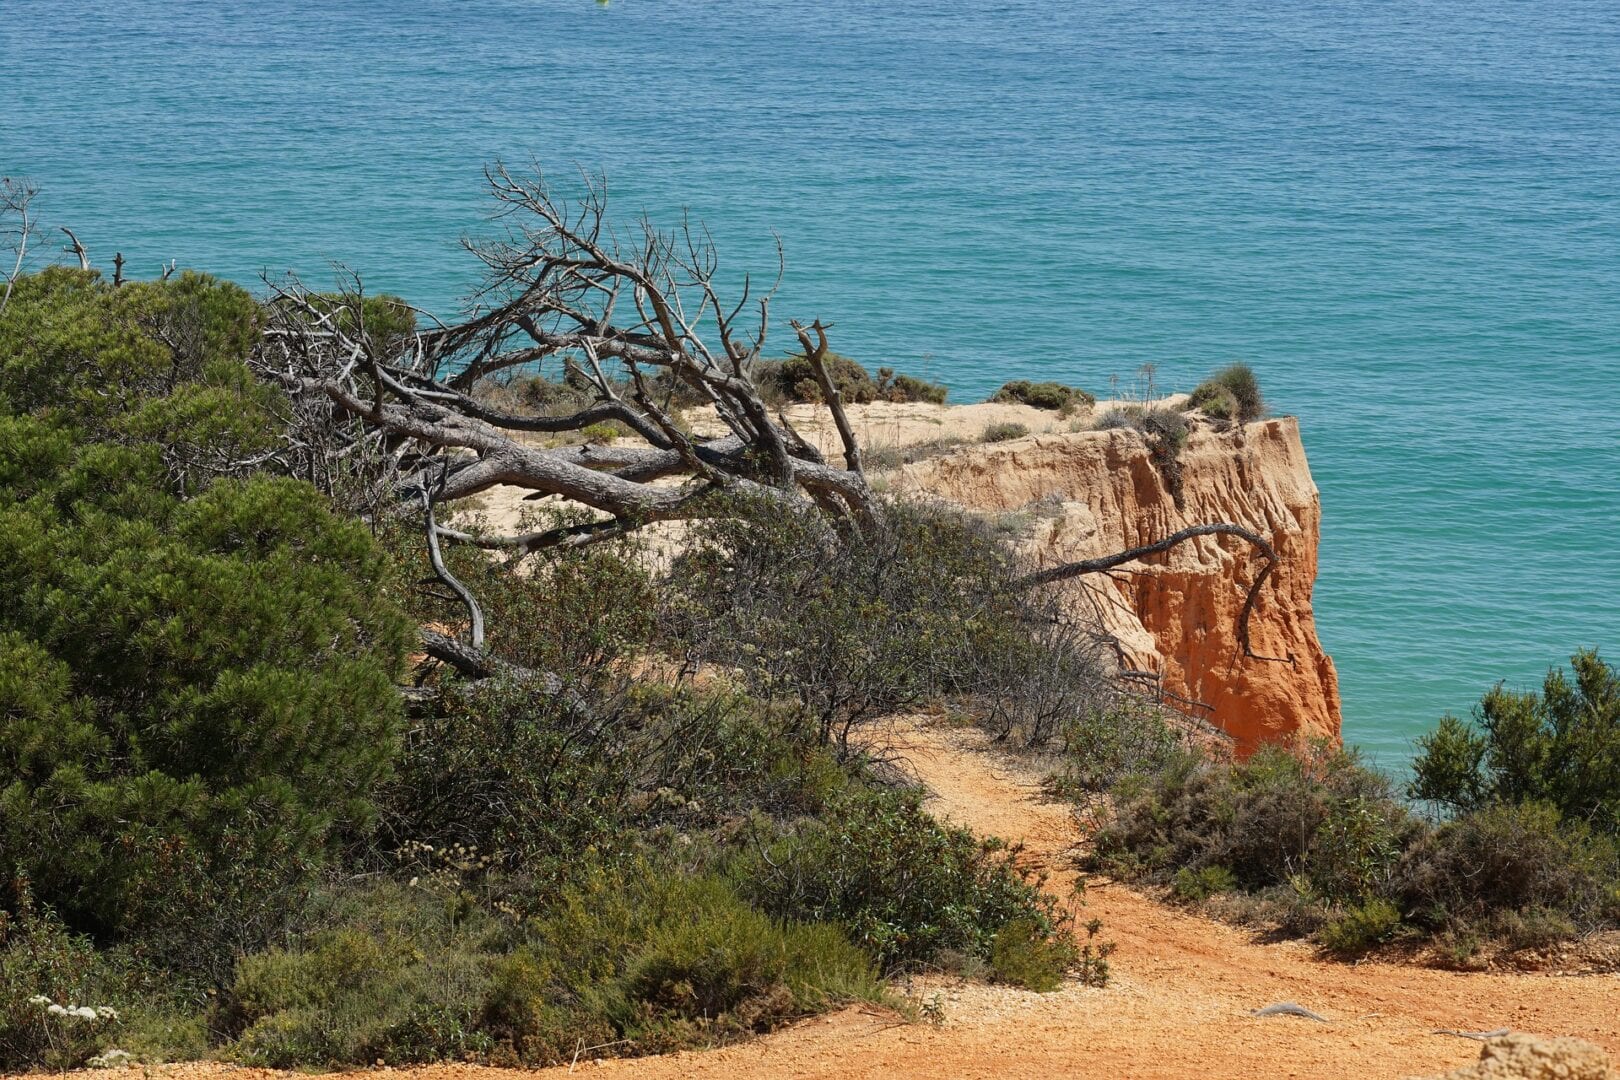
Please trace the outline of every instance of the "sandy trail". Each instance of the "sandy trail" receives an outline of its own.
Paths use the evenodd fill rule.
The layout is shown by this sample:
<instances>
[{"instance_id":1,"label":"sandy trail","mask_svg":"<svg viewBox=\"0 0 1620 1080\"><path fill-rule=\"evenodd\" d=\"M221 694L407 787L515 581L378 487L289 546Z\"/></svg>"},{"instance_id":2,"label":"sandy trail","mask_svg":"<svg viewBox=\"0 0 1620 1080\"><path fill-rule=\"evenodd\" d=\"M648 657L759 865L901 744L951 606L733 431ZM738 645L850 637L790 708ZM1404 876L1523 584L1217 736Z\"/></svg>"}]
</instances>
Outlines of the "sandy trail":
<instances>
[{"instance_id":1,"label":"sandy trail","mask_svg":"<svg viewBox=\"0 0 1620 1080\"><path fill-rule=\"evenodd\" d=\"M1057 1077L1140 1078L1318 1077L1393 1078L1439 1074L1478 1059L1479 1043L1432 1033L1438 1028L1476 1031L1504 1027L1545 1035L1576 1035L1620 1052L1620 977L1455 973L1378 963L1351 965L1321 961L1299 943L1260 944L1241 931L1163 906L1119 884L1091 885L1083 915L1104 920L1104 937L1118 942L1111 983L1102 990L1070 984L1051 994L936 980L912 988L912 993L943 996L944 1024L907 1023L882 1010L852 1007L734 1047L628 1060L580 1061L571 1073L639 1080L685 1077L903 1080L945 1077L1050 1080ZM1068 807L1042 799L1037 778L1018 762L990 752L976 731L906 724L892 734L896 747L932 792L932 811L978 832L1026 842L1026 854L1049 870L1056 895L1067 895L1074 881L1068 858L1079 832ZM568 1068L521 1072L465 1065L378 1070L419 1080L509 1080L570 1075ZM149 1070L170 1080L235 1080L295 1076L205 1062ZM1295 1001L1330 1019L1328 1024L1287 1016L1255 1018L1249 1012L1276 1001Z\"/></svg>"}]
</instances>

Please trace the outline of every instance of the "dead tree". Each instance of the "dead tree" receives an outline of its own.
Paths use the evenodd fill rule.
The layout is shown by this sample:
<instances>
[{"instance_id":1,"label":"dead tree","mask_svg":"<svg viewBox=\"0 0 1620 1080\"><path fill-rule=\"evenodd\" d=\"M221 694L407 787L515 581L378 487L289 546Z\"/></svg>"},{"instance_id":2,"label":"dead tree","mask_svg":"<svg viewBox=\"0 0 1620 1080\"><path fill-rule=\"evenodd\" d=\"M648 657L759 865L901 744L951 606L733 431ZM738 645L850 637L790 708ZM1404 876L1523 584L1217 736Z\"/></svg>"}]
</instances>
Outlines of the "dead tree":
<instances>
[{"instance_id":1,"label":"dead tree","mask_svg":"<svg viewBox=\"0 0 1620 1080\"><path fill-rule=\"evenodd\" d=\"M32 214L32 203L39 190L38 185L26 179L7 177L0 177L0 237L6 248L16 251L10 269L0 269L4 274L4 287L0 294L0 313L8 306L16 280L21 274L26 263L29 246L35 238L36 224Z\"/></svg>"},{"instance_id":2,"label":"dead tree","mask_svg":"<svg viewBox=\"0 0 1620 1080\"><path fill-rule=\"evenodd\" d=\"M488 278L466 319L387 340L365 325L363 297L357 279L337 294L314 293L296 281L272 287L269 322L254 365L288 390L295 410L291 450L301 472L331 489L342 470L366 461L394 498L411 498L426 514L430 539L505 550L519 556L621 536L654 522L711 515L744 496L815 505L848 530L880 527L881 511L862 474L858 447L826 366L826 325L793 326L822 387L844 443L843 465L832 464L762 399L749 373L768 337L771 289L759 294L746 276L734 300L721 296L716 252L708 232L689 222L664 232L645 220L623 234L608 221L606 183L586 177L583 196L572 204L557 198L541 179L524 179L498 166L486 173L508 229L499 242L468 246L487 266ZM591 519L523 535L483 536L438 524L433 508L498 485L525 487L533 497L556 496L595 511ZM478 381L556 357L590 388L592 401L566 416L503 413L473 394ZM634 437L611 446L543 447L532 436L578 431L611 420L623 425ZM728 434L706 439L690 435L677 423L672 402L676 394L710 405ZM469 671L478 663L447 654L446 659ZM476 624L476 601L458 589Z\"/></svg>"}]
</instances>

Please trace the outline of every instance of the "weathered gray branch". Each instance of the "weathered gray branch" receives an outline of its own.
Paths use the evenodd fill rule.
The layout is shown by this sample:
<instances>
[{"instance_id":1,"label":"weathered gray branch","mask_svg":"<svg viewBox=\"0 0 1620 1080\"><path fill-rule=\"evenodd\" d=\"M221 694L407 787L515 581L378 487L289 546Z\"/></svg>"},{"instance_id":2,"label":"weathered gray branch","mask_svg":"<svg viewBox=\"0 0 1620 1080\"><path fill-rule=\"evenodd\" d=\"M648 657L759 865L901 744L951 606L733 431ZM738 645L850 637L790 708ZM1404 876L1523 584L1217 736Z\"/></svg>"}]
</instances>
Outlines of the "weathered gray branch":
<instances>
[{"instance_id":1,"label":"weathered gray branch","mask_svg":"<svg viewBox=\"0 0 1620 1080\"><path fill-rule=\"evenodd\" d=\"M1156 542L1098 558L1074 561L1029 574L1015 581L1015 587L1028 588L1108 571L1127 563L1168 551L1181 544L1202 536L1229 535L1245 540L1259 551L1266 561L1248 589L1239 620L1237 636L1245 657L1271 662L1294 663L1293 655L1284 658L1268 657L1254 652L1250 643L1249 625L1261 588L1272 573L1278 561L1277 553L1269 540L1251 530L1230 523L1213 523L1183 529Z\"/></svg>"}]
</instances>

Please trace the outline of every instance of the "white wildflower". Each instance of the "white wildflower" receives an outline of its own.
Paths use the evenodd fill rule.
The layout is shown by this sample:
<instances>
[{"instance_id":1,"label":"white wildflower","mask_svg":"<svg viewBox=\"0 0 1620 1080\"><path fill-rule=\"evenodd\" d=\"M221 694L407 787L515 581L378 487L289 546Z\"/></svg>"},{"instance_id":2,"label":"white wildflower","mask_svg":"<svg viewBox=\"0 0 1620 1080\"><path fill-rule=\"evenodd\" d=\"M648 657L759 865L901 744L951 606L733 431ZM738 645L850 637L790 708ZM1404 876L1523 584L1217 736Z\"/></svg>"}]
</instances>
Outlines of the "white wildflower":
<instances>
[{"instance_id":1,"label":"white wildflower","mask_svg":"<svg viewBox=\"0 0 1620 1080\"><path fill-rule=\"evenodd\" d=\"M86 1006L71 1007L68 1011L69 1014L81 1019L93 1020L98 1019L97 1011L94 1007Z\"/></svg>"},{"instance_id":2,"label":"white wildflower","mask_svg":"<svg viewBox=\"0 0 1620 1080\"><path fill-rule=\"evenodd\" d=\"M59 1004L52 1003L48 1006L46 1011L51 1014L63 1016L68 1015L68 1009Z\"/></svg>"},{"instance_id":3,"label":"white wildflower","mask_svg":"<svg viewBox=\"0 0 1620 1080\"><path fill-rule=\"evenodd\" d=\"M29 998L29 1003L36 1006L48 1006L52 1003L50 998L44 995L35 995Z\"/></svg>"},{"instance_id":4,"label":"white wildflower","mask_svg":"<svg viewBox=\"0 0 1620 1080\"><path fill-rule=\"evenodd\" d=\"M96 1007L95 1011L98 1017L105 1020L117 1020L119 1017L117 1010L108 1006Z\"/></svg>"}]
</instances>

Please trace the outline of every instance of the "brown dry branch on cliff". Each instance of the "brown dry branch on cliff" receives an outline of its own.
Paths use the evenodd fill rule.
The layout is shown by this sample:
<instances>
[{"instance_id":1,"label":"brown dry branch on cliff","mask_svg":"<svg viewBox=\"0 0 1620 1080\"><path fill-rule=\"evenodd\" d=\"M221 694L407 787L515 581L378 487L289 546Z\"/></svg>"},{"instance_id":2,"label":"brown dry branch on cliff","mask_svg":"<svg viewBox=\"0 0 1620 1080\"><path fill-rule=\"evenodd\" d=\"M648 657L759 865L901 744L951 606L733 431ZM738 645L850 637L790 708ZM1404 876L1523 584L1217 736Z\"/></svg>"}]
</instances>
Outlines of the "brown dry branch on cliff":
<instances>
[{"instance_id":1,"label":"brown dry branch on cliff","mask_svg":"<svg viewBox=\"0 0 1620 1080\"><path fill-rule=\"evenodd\" d=\"M562 200L541 177L520 177L499 164L485 173L506 230L496 242L466 245L487 268L486 282L461 322L405 331L374 315L357 277L335 294L312 292L296 280L274 286L256 369L288 390L292 404L288 456L297 471L332 491L359 491L361 508L375 515L389 505L420 507L434 573L466 607L470 628L465 641L425 632L426 651L471 676L489 676L502 666L485 653L478 600L446 569L441 543L477 545L516 558L623 536L654 522L730 514L744 496L820 508L845 536L883 530L883 509L865 482L859 445L828 367L828 325L791 323L840 436L843 463L831 463L764 401L749 373L767 341L773 286L759 295L747 276L734 299L721 296L718 255L708 231L687 219L666 231L644 218L625 230L609 219L606 181L586 175L577 200ZM498 485L528 488L530 500L554 496L593 511L590 518L523 534L492 536L445 526L435 508ZM567 416L539 416L505 412L473 394L479 381L550 361L559 361L574 383L590 387L592 400ZM676 393L710 404L729 434L708 440L690 434L677 418ZM535 436L573 432L615 421L632 435L609 445L542 446ZM1149 548L1123 553L1110 566L1213 532L1244 536L1275 561L1267 542L1233 525L1213 525L1176 534ZM1025 587L1094 571L1075 563L1028 577Z\"/></svg>"}]
</instances>

